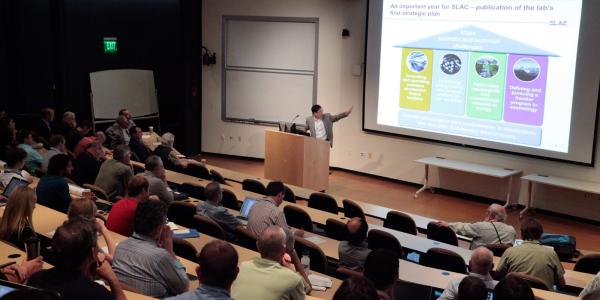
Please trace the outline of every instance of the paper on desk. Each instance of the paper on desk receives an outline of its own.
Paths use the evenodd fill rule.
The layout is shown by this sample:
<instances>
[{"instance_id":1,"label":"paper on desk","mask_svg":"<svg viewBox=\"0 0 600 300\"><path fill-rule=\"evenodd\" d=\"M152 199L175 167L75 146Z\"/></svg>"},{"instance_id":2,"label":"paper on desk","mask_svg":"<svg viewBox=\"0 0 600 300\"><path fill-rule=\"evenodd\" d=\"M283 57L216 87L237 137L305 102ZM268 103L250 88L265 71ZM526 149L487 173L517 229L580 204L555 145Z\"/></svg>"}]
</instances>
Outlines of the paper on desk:
<instances>
[{"instance_id":1,"label":"paper on desk","mask_svg":"<svg viewBox=\"0 0 600 300\"><path fill-rule=\"evenodd\" d=\"M168 222L167 224L173 232L174 231L175 231L179 229L179 227L173 222Z\"/></svg>"},{"instance_id":2,"label":"paper on desk","mask_svg":"<svg viewBox=\"0 0 600 300\"><path fill-rule=\"evenodd\" d=\"M318 245L322 244L327 241L326 240L319 237L320 236L314 235L313 236L307 237L305 237L305 239L313 243Z\"/></svg>"},{"instance_id":3,"label":"paper on desk","mask_svg":"<svg viewBox=\"0 0 600 300\"><path fill-rule=\"evenodd\" d=\"M188 229L177 229L172 232L175 234L186 234L190 233L190 230Z\"/></svg>"},{"instance_id":4,"label":"paper on desk","mask_svg":"<svg viewBox=\"0 0 600 300\"><path fill-rule=\"evenodd\" d=\"M333 283L331 279L313 274L309 274L308 277L310 282L312 286L317 286L331 288Z\"/></svg>"}]
</instances>

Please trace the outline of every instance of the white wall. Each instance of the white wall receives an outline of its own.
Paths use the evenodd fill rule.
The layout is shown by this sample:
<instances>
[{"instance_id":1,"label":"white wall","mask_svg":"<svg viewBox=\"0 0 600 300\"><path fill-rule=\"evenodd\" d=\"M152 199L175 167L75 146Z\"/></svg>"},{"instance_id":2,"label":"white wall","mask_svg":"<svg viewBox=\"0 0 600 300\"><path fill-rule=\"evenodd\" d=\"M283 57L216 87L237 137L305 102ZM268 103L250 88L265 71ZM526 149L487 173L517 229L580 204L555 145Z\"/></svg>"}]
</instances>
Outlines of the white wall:
<instances>
[{"instance_id":1,"label":"white wall","mask_svg":"<svg viewBox=\"0 0 600 300\"><path fill-rule=\"evenodd\" d=\"M585 167L518 156L383 135L371 134L362 131L362 77L352 76L352 66L363 63L366 14L366 0L203 0L203 45L217 53L217 65L203 68L202 105L202 151L207 152L262 158L264 153L264 130L269 127L225 122L221 121L221 15L283 16L288 17L319 17L318 101L327 112L338 113L354 105L354 111L350 117L339 122L334 126L335 138L331 156L331 165L348 169L418 183L423 177L423 166L413 162L418 158L428 156L441 156L454 159L523 170L524 174L535 173L560 176L589 181L600 181L600 172L597 168ZM536 192L536 207L591 219L600 220L600 196L552 188L538 188ZM505 183L489 178L444 170L432 173L433 184L450 189L497 199L503 199ZM526 185L516 180L513 197L520 196L520 202L524 203L527 196ZM344 27L350 30L350 38L341 38L341 32ZM370 159L360 153L372 153ZM306 117L311 113L307 106Z\"/></svg>"}]
</instances>

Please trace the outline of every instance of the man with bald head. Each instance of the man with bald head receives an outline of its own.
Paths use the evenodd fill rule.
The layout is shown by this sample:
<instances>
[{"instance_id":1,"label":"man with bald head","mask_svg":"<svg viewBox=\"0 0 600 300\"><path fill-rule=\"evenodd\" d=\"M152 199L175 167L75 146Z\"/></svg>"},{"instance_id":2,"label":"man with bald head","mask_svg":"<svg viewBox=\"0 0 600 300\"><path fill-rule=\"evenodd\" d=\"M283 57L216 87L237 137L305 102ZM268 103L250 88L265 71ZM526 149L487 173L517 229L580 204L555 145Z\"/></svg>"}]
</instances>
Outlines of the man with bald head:
<instances>
[{"instance_id":1,"label":"man with bald head","mask_svg":"<svg viewBox=\"0 0 600 300\"><path fill-rule=\"evenodd\" d=\"M438 225L450 227L455 233L473 238L470 249L472 249L489 244L495 244L499 243L504 244L513 244L516 236L516 232L513 226L506 224L507 214L503 206L496 204L491 204L486 211L486 216L484 220L476 223L466 223L458 222L448 223L444 221L438 221Z\"/></svg>"},{"instance_id":2,"label":"man with bald head","mask_svg":"<svg viewBox=\"0 0 600 300\"><path fill-rule=\"evenodd\" d=\"M111 148L115 148L116 146L123 145L128 145L131 138L129 131L129 122L126 116L120 115L116 120L116 122L106 130L106 133L110 139L111 144Z\"/></svg>"},{"instance_id":3,"label":"man with bald head","mask_svg":"<svg viewBox=\"0 0 600 300\"><path fill-rule=\"evenodd\" d=\"M489 272L493 269L493 253L488 249L484 247L479 247L473 251L469 263L470 276L476 277L482 280L488 290L492 290L495 286L496 283L491 276ZM458 296L459 286L463 278L451 280L443 293L437 300L448 300L457 299Z\"/></svg>"},{"instance_id":4,"label":"man with bald head","mask_svg":"<svg viewBox=\"0 0 600 300\"><path fill-rule=\"evenodd\" d=\"M236 278L239 272L238 263L238 255L235 249L227 242L220 240L213 240L204 246L198 256L198 264L196 271L200 285L193 291L188 292L169 298L165 298L165 300L193 300L200 299L223 300L232 300L230 293L232 284Z\"/></svg>"},{"instance_id":5,"label":"man with bald head","mask_svg":"<svg viewBox=\"0 0 600 300\"><path fill-rule=\"evenodd\" d=\"M305 286L303 278L297 273L292 271L289 257L286 253L286 233L281 227L274 225L266 228L261 234L257 243L257 247L260 253L261 257L246 261L241 264L239 274L232 287L232 295L235 300L253 299L305 299Z\"/></svg>"},{"instance_id":6,"label":"man with bald head","mask_svg":"<svg viewBox=\"0 0 600 300\"><path fill-rule=\"evenodd\" d=\"M339 266L342 267L358 271L362 270L367 257L371 251L368 247L366 241L368 226L364 219L354 217L349 220L346 225L346 240L340 242L338 247L339 261Z\"/></svg>"}]
</instances>

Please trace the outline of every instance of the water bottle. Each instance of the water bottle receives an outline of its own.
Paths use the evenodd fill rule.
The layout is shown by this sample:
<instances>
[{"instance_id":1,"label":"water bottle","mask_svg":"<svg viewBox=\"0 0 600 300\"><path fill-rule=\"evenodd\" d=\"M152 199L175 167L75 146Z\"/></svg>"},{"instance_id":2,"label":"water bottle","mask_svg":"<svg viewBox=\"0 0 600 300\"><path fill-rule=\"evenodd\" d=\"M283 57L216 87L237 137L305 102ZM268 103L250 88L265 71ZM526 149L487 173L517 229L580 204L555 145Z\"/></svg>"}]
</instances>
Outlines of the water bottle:
<instances>
[{"instance_id":1,"label":"water bottle","mask_svg":"<svg viewBox=\"0 0 600 300\"><path fill-rule=\"evenodd\" d=\"M301 263L303 267L306 274L308 274L310 269L310 261L309 252L308 250L304 250L301 259Z\"/></svg>"}]
</instances>

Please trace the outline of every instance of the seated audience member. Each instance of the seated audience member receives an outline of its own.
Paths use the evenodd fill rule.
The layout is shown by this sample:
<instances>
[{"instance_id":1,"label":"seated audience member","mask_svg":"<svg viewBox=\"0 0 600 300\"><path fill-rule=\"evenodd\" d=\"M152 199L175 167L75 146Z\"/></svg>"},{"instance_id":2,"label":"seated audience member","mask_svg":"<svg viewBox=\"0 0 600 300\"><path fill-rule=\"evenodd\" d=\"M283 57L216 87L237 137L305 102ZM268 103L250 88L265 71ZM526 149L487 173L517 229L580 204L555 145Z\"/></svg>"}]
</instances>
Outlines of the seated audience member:
<instances>
[{"instance_id":1,"label":"seated audience member","mask_svg":"<svg viewBox=\"0 0 600 300\"><path fill-rule=\"evenodd\" d=\"M333 300L376 300L379 298L375 287L371 281L363 277L350 277L343 281L338 289L333 296Z\"/></svg>"},{"instance_id":2,"label":"seated audience member","mask_svg":"<svg viewBox=\"0 0 600 300\"><path fill-rule=\"evenodd\" d=\"M111 262L116 248L116 244L113 240L108 230L101 219L98 218L98 213L96 205L94 201L89 198L74 198L71 203L67 215L69 219L73 219L79 217L81 217L96 223L96 229L104 238L108 253L104 253L107 259Z\"/></svg>"},{"instance_id":3,"label":"seated audience member","mask_svg":"<svg viewBox=\"0 0 600 300\"><path fill-rule=\"evenodd\" d=\"M23 170L24 164L25 159L27 155L23 149L15 147L11 147L6 150L4 160L6 164L4 172L0 173L0 185L4 188L8 185L13 177L28 181L29 183L33 183L33 178L27 171Z\"/></svg>"},{"instance_id":4,"label":"seated audience member","mask_svg":"<svg viewBox=\"0 0 600 300\"><path fill-rule=\"evenodd\" d=\"M128 147L124 145L122 145L115 148L113 154L113 158L109 159L102 163L95 182L95 185L103 189L107 194L109 198L106 200L114 201L119 196L125 196L125 190L129 181L133 176L133 168L130 159L130 151Z\"/></svg>"},{"instance_id":5,"label":"seated audience member","mask_svg":"<svg viewBox=\"0 0 600 300\"><path fill-rule=\"evenodd\" d=\"M583 289L579 296L581 298L582 298L587 295L590 294L595 291L600 292L600 272L598 272L594 277L592 281Z\"/></svg>"},{"instance_id":6,"label":"seated audience member","mask_svg":"<svg viewBox=\"0 0 600 300\"><path fill-rule=\"evenodd\" d=\"M460 283L458 287L457 300L487 300L488 293L488 289L484 283L479 277L472 276L468 276L463 278Z\"/></svg>"},{"instance_id":7,"label":"seated audience member","mask_svg":"<svg viewBox=\"0 0 600 300\"><path fill-rule=\"evenodd\" d=\"M473 251L469 263L470 276L478 278L482 280L487 289L493 289L495 286L495 282L489 273L493 267L493 253L488 249L482 246ZM460 284L462 279L455 279L450 282L438 300L452 300L458 298Z\"/></svg>"},{"instance_id":8,"label":"seated audience member","mask_svg":"<svg viewBox=\"0 0 600 300\"><path fill-rule=\"evenodd\" d=\"M16 283L24 284L31 276L41 270L43 266L43 258L40 256L31 260L25 260L18 264L14 264L4 267L0 272L0 279L5 280Z\"/></svg>"},{"instance_id":9,"label":"seated audience member","mask_svg":"<svg viewBox=\"0 0 600 300\"><path fill-rule=\"evenodd\" d=\"M158 156L152 155L147 158L145 165L146 170L143 175L149 183L148 192L149 194L158 196L159 199L167 204L169 204L174 200L174 196L167 183L165 171L162 160Z\"/></svg>"},{"instance_id":10,"label":"seated audience member","mask_svg":"<svg viewBox=\"0 0 600 300\"><path fill-rule=\"evenodd\" d=\"M123 108L119 111L118 115L121 116L125 116L128 122L128 128L130 128L136 125L133 119L132 120L132 115L128 110L127 108Z\"/></svg>"},{"instance_id":11,"label":"seated audience member","mask_svg":"<svg viewBox=\"0 0 600 300\"><path fill-rule=\"evenodd\" d=\"M128 237L132 235L134 231L134 217L138 204L149 199L148 187L148 182L142 175L135 175L129 182L127 189L127 197L121 199L113 205L106 222L106 226L109 230Z\"/></svg>"},{"instance_id":12,"label":"seated audience member","mask_svg":"<svg viewBox=\"0 0 600 300\"><path fill-rule=\"evenodd\" d=\"M303 236L304 230L293 230L288 224L282 209L279 208L284 199L285 189L284 184L279 181L271 181L266 188L266 197L252 206L248 216L248 223L247 227L255 236L261 236L263 231L269 226L276 225L282 228L286 233L286 249L292 260L295 267L305 280L309 286L309 280L294 248L295 242L294 235Z\"/></svg>"},{"instance_id":13,"label":"seated audience member","mask_svg":"<svg viewBox=\"0 0 600 300\"><path fill-rule=\"evenodd\" d=\"M82 138L77 145L73 153L74 156L77 157L83 152L84 152L88 145L92 143L93 142L98 142L102 149L102 147L106 141L106 137L104 133L102 131L98 131L92 136ZM104 158L104 155L101 157Z\"/></svg>"},{"instance_id":14,"label":"seated audience member","mask_svg":"<svg viewBox=\"0 0 600 300\"><path fill-rule=\"evenodd\" d=\"M66 145L68 150L73 151L83 136L81 134L77 129L77 123L75 113L68 111L63 114L61 122L55 127L55 132L64 136L66 140Z\"/></svg>"},{"instance_id":15,"label":"seated audience member","mask_svg":"<svg viewBox=\"0 0 600 300\"><path fill-rule=\"evenodd\" d=\"M366 258L371 251L368 247L366 240L368 228L368 224L361 218L356 217L349 220L346 225L347 236L347 240L340 242L338 247L339 259L339 266L350 269L359 271L363 269Z\"/></svg>"},{"instance_id":16,"label":"seated audience member","mask_svg":"<svg viewBox=\"0 0 600 300\"><path fill-rule=\"evenodd\" d=\"M507 216L506 209L502 206L497 204L493 204L488 207L485 219L482 221L474 223L464 223L458 222L448 223L444 221L438 221L438 224L449 227L458 234L473 238L470 249L472 249L489 244L494 244L498 243L507 244L513 244L515 239L516 234L515 230L512 226L505 223Z\"/></svg>"},{"instance_id":17,"label":"seated audience member","mask_svg":"<svg viewBox=\"0 0 600 300\"><path fill-rule=\"evenodd\" d=\"M286 243L287 237L285 232L280 226L269 226L263 231L258 240L257 245L258 250L261 256L241 263L239 274L232 287L232 298L237 300L252 299L305 299L305 285L301 276L295 272L291 270L291 265L284 257L286 253Z\"/></svg>"},{"instance_id":18,"label":"seated audience member","mask_svg":"<svg viewBox=\"0 0 600 300\"><path fill-rule=\"evenodd\" d=\"M493 291L493 300L534 300L534 296L533 292L528 283L524 279L513 276L510 276L500 281L499 281Z\"/></svg>"},{"instance_id":19,"label":"seated audience member","mask_svg":"<svg viewBox=\"0 0 600 300\"><path fill-rule=\"evenodd\" d=\"M129 129L130 136L131 138L129 142L129 146L131 149L138 157L140 162L145 162L152 153L148 146L143 142L142 137L143 133L140 127L134 126Z\"/></svg>"},{"instance_id":20,"label":"seated audience member","mask_svg":"<svg viewBox=\"0 0 600 300\"><path fill-rule=\"evenodd\" d=\"M397 254L390 250L381 248L373 251L366 258L363 275L372 282L376 288L379 299L383 300L386 299L394 299L394 287L395 283L398 279L399 269L399 258Z\"/></svg>"},{"instance_id":21,"label":"seated audience member","mask_svg":"<svg viewBox=\"0 0 600 300\"><path fill-rule=\"evenodd\" d=\"M50 160L54 155L61 154L67 154L66 143L65 138L61 135L56 134L52 134L48 142L49 142L50 149L43 154L42 170L44 173L47 172L48 166Z\"/></svg>"},{"instance_id":22,"label":"seated audience member","mask_svg":"<svg viewBox=\"0 0 600 300\"><path fill-rule=\"evenodd\" d=\"M555 284L562 288L565 283L564 274L565 272L559 259L555 251L551 248L546 247L540 244L539 240L543 232L543 227L538 221L532 218L528 218L521 222L521 236L524 241L523 244L509 248L505 252L501 258L496 270L501 274L506 274L512 272L520 272L540 278L552 291Z\"/></svg>"},{"instance_id":23,"label":"seated audience member","mask_svg":"<svg viewBox=\"0 0 600 300\"><path fill-rule=\"evenodd\" d=\"M580 299L582 300L600 300L600 290L596 290L587 294Z\"/></svg>"},{"instance_id":24,"label":"seated audience member","mask_svg":"<svg viewBox=\"0 0 600 300\"><path fill-rule=\"evenodd\" d=\"M213 240L203 247L198 256L198 265L196 271L200 285L193 291L187 292L171 298L167 298L164 300L195 300L200 299L223 300L231 300L230 291L231 293L231 286L237 276L239 271L238 264L238 255L235 249L229 243L219 240Z\"/></svg>"},{"instance_id":25,"label":"seated audience member","mask_svg":"<svg viewBox=\"0 0 600 300\"><path fill-rule=\"evenodd\" d=\"M38 203L45 206L61 212L66 213L71 202L68 183L66 177L70 176L73 167L69 156L62 154L57 154L50 161L47 174L41 178L36 188Z\"/></svg>"},{"instance_id":26,"label":"seated audience member","mask_svg":"<svg viewBox=\"0 0 600 300\"><path fill-rule=\"evenodd\" d=\"M4 217L0 219L0 239L8 242L24 250L24 242L27 238L36 236L32 220L32 216L36 201L36 196L34 190L28 187L22 186L14 189L8 197L6 206L4 210Z\"/></svg>"},{"instance_id":27,"label":"seated audience member","mask_svg":"<svg viewBox=\"0 0 600 300\"><path fill-rule=\"evenodd\" d=\"M110 145L113 149L118 146L123 145L128 145L130 140L129 128L129 124L127 118L122 115L117 118L115 123L106 130L106 134L110 140Z\"/></svg>"},{"instance_id":28,"label":"seated audience member","mask_svg":"<svg viewBox=\"0 0 600 300\"><path fill-rule=\"evenodd\" d=\"M227 240L236 240L235 229L242 226L241 222L236 218L224 207L219 205L222 198L222 190L219 183L213 181L206 186L204 191L207 201L201 202L197 205L196 213L208 217L220 225L224 229Z\"/></svg>"},{"instance_id":29,"label":"seated audience member","mask_svg":"<svg viewBox=\"0 0 600 300\"><path fill-rule=\"evenodd\" d=\"M76 128L82 138L83 137L90 136L90 134L93 128L92 122L88 119L84 119L78 124L77 128Z\"/></svg>"},{"instance_id":30,"label":"seated audience member","mask_svg":"<svg viewBox=\"0 0 600 300\"><path fill-rule=\"evenodd\" d=\"M104 158L104 153L102 147L99 143L94 141L94 142L88 144L84 151L78 155L73 164L74 166L73 174L72 178L78 185L89 184L94 184L98 175L100 168L102 164L102 158Z\"/></svg>"},{"instance_id":31,"label":"seated audience member","mask_svg":"<svg viewBox=\"0 0 600 300\"><path fill-rule=\"evenodd\" d=\"M41 166L43 161L42 155L35 150L32 146L37 146L33 139L31 131L27 130L20 130L17 134L16 140L19 148L23 149L27 153L27 157L25 159L25 167L31 172L41 170Z\"/></svg>"},{"instance_id":32,"label":"seated audience member","mask_svg":"<svg viewBox=\"0 0 600 300\"><path fill-rule=\"evenodd\" d=\"M5 153L7 149L16 146L16 127L15 123L12 119L6 116L0 118L0 160L5 160Z\"/></svg>"},{"instance_id":33,"label":"seated audience member","mask_svg":"<svg viewBox=\"0 0 600 300\"><path fill-rule=\"evenodd\" d=\"M52 131L53 124L55 116L55 111L51 108L42 108L40 119L37 120L33 127L33 131L34 131L36 135L48 141L51 135Z\"/></svg>"},{"instance_id":34,"label":"seated audience member","mask_svg":"<svg viewBox=\"0 0 600 300\"><path fill-rule=\"evenodd\" d=\"M187 167L188 163L188 159L179 159L176 152L173 148L175 137L172 133L167 132L161 136L161 144L154 149L153 153L161 158L163 162L166 169L173 170L180 170Z\"/></svg>"},{"instance_id":35,"label":"seated audience member","mask_svg":"<svg viewBox=\"0 0 600 300\"><path fill-rule=\"evenodd\" d=\"M56 263L54 268L38 272L31 277L28 284L32 286L56 291L61 294L63 300L77 300L84 299L88 300L103 299L126 299L124 292L108 261L102 255L97 253L97 240L95 223L83 218L76 218L67 221L55 231L52 241L52 249ZM94 282L96 275L109 284L110 290Z\"/></svg>"},{"instance_id":36,"label":"seated audience member","mask_svg":"<svg viewBox=\"0 0 600 300\"><path fill-rule=\"evenodd\" d=\"M177 258L173 251L172 232L167 224L167 205L160 201L142 201L136 208L134 220L134 234L126 240L119 243L113 261L113 266L119 280L125 284L148 296L160 298L177 295L187 291L189 282L186 273L185 268Z\"/></svg>"}]
</instances>

